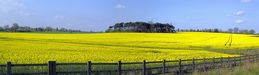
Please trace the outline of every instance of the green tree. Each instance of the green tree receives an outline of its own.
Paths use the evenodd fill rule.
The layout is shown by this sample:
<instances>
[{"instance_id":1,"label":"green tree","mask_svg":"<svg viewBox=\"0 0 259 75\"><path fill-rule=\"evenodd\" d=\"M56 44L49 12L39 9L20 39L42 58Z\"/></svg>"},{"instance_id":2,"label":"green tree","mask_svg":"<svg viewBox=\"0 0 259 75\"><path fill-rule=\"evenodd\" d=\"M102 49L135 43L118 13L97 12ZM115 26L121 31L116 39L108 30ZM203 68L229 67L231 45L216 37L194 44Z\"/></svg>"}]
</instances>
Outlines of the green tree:
<instances>
[{"instance_id":1,"label":"green tree","mask_svg":"<svg viewBox=\"0 0 259 75\"><path fill-rule=\"evenodd\" d=\"M234 33L239 33L239 28L235 27L233 30Z\"/></svg>"},{"instance_id":2,"label":"green tree","mask_svg":"<svg viewBox=\"0 0 259 75\"><path fill-rule=\"evenodd\" d=\"M9 25L6 25L2 28L4 28L4 31L8 32L10 29Z\"/></svg>"},{"instance_id":3,"label":"green tree","mask_svg":"<svg viewBox=\"0 0 259 75\"><path fill-rule=\"evenodd\" d=\"M10 29L10 31L14 32L18 32L17 31L19 27L18 23L14 23Z\"/></svg>"},{"instance_id":4,"label":"green tree","mask_svg":"<svg viewBox=\"0 0 259 75\"><path fill-rule=\"evenodd\" d=\"M50 32L54 30L52 27L47 27L46 26L45 31Z\"/></svg>"},{"instance_id":5,"label":"green tree","mask_svg":"<svg viewBox=\"0 0 259 75\"><path fill-rule=\"evenodd\" d=\"M252 29L248 31L250 35L251 34L255 34L256 32L256 31Z\"/></svg>"},{"instance_id":6,"label":"green tree","mask_svg":"<svg viewBox=\"0 0 259 75\"><path fill-rule=\"evenodd\" d=\"M3 27L0 27L0 30L1 32L5 30L4 29Z\"/></svg>"}]
</instances>

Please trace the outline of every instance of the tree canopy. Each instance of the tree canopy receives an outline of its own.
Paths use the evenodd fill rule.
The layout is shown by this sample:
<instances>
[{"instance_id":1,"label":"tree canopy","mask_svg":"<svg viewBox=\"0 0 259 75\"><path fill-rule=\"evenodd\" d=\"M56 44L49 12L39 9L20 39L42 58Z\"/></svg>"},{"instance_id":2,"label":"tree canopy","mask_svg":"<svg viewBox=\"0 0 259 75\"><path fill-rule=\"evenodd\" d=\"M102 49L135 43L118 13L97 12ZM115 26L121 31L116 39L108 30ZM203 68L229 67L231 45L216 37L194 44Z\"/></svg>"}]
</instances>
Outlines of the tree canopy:
<instances>
[{"instance_id":1,"label":"tree canopy","mask_svg":"<svg viewBox=\"0 0 259 75\"><path fill-rule=\"evenodd\" d=\"M237 27L233 27L235 28L230 28L226 31L225 29L225 31L217 28L211 29L179 29L179 28L175 31L180 32L212 32L219 33L217 32L224 33L229 33L244 34L256 34L256 31L253 29L240 29Z\"/></svg>"},{"instance_id":2,"label":"tree canopy","mask_svg":"<svg viewBox=\"0 0 259 75\"><path fill-rule=\"evenodd\" d=\"M14 23L10 26L11 25L6 25L2 27L0 25L0 31L3 32L83 32L79 30L75 30L63 28L59 28L45 27L38 27L34 28L27 26L19 26L19 24L18 23Z\"/></svg>"},{"instance_id":3,"label":"tree canopy","mask_svg":"<svg viewBox=\"0 0 259 75\"><path fill-rule=\"evenodd\" d=\"M172 25L167 23L167 24L158 23L154 23L138 22L125 22L127 23L122 22L121 23L117 23L114 25L109 27L106 31L107 32L161 32L165 33L174 32L176 31L174 29L176 28Z\"/></svg>"}]
</instances>

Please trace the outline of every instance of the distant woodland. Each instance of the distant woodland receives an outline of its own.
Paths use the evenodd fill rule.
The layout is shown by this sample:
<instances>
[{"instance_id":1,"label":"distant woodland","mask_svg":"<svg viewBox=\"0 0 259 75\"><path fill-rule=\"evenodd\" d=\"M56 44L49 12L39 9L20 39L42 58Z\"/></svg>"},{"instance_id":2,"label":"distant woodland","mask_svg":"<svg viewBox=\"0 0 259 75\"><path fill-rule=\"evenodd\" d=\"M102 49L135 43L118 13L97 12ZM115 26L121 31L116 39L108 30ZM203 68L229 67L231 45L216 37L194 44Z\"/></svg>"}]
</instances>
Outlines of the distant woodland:
<instances>
[{"instance_id":1,"label":"distant woodland","mask_svg":"<svg viewBox=\"0 0 259 75\"><path fill-rule=\"evenodd\" d=\"M169 33L175 33L176 31L175 32L175 28L174 26L170 24L154 23L138 22L125 22L127 23L121 22L123 23L117 23L114 25L109 27L106 31L107 32L154 32Z\"/></svg>"},{"instance_id":2,"label":"distant woodland","mask_svg":"<svg viewBox=\"0 0 259 75\"><path fill-rule=\"evenodd\" d=\"M181 29L179 28L175 29L175 26L171 24L166 23L162 23L146 22L120 22L122 23L117 23L112 26L108 26L110 27L104 32L138 32L155 33L167 33L184 32L206 32L223 33L229 33L246 34L256 34L256 31L252 29L240 29L236 27L234 28L230 28L227 30L222 30L217 28L211 29ZM0 25L0 32L70 32L68 33L76 32L80 32L95 33L99 33L103 31L85 31L77 30L62 28L55 28L47 26L48 27L35 27L35 28L27 26L21 26L17 23L13 23L12 25L4 25L2 28Z\"/></svg>"},{"instance_id":3,"label":"distant woodland","mask_svg":"<svg viewBox=\"0 0 259 75\"><path fill-rule=\"evenodd\" d=\"M64 28L59 28L45 27L38 27L34 28L27 26L19 26L19 24L18 23L14 23L11 25L6 25L2 27L0 27L0 32L83 32L79 30L68 29Z\"/></svg>"},{"instance_id":4,"label":"distant woodland","mask_svg":"<svg viewBox=\"0 0 259 75\"><path fill-rule=\"evenodd\" d=\"M218 32L223 33L229 33L244 34L256 34L256 31L253 29L240 29L236 27L232 28L227 29L229 30L222 30L217 28L211 29L179 29L179 28L175 31L180 32L211 32L220 33Z\"/></svg>"},{"instance_id":5,"label":"distant woodland","mask_svg":"<svg viewBox=\"0 0 259 75\"><path fill-rule=\"evenodd\" d=\"M240 29L236 27L235 28L231 28L227 30L222 30L217 28L209 29L181 29L179 28L175 29L175 26L171 24L166 23L166 24L161 23L145 22L125 22L120 23L116 23L115 25L109 27L106 31L107 32L150 32L167 33L184 32L206 32L223 33L229 33L246 34L255 34L256 32L255 30L251 29Z\"/></svg>"}]
</instances>

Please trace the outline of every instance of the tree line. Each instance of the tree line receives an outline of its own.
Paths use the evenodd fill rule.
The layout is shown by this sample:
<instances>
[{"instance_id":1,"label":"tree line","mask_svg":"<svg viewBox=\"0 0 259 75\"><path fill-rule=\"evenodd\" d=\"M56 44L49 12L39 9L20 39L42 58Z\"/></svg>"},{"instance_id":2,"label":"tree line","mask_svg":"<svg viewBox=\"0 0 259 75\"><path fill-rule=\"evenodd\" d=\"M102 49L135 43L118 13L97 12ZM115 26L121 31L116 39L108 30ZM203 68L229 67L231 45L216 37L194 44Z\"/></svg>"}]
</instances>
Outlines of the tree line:
<instances>
[{"instance_id":1,"label":"tree line","mask_svg":"<svg viewBox=\"0 0 259 75\"><path fill-rule=\"evenodd\" d=\"M0 25L0 32L83 32L79 30L68 29L64 28L59 28L45 27L38 27L34 28L27 26L19 26L19 24L18 23L14 23L11 25L6 25L2 27Z\"/></svg>"},{"instance_id":2,"label":"tree line","mask_svg":"<svg viewBox=\"0 0 259 75\"><path fill-rule=\"evenodd\" d=\"M176 32L175 29L176 28L172 25L167 23L166 24L158 23L154 23L138 22L120 22L122 23L117 23L114 25L109 27L106 31L107 32L160 32L165 33L169 33L173 32L172 33Z\"/></svg>"},{"instance_id":3,"label":"tree line","mask_svg":"<svg viewBox=\"0 0 259 75\"><path fill-rule=\"evenodd\" d=\"M120 22L122 23L117 23L112 26L111 26L105 31L108 32L156 32L167 33L184 32L204 32L227 33L231 33L248 34L254 34L257 32L253 29L239 29L238 27L232 28L227 29L229 30L224 30L216 28L210 29L181 29L179 28L175 30L175 27L171 24L165 23L167 24L158 23L148 22ZM0 25L0 32L83 32L85 31L62 28L55 28L47 26L48 27L35 27L35 28L27 26L19 26L19 24L18 23L14 23L11 25L4 25L2 28ZM89 31L89 33L97 33L94 31ZM102 32L101 30L100 32L96 32L98 33Z\"/></svg>"},{"instance_id":4,"label":"tree line","mask_svg":"<svg viewBox=\"0 0 259 75\"><path fill-rule=\"evenodd\" d=\"M212 29L179 29L179 28L175 31L180 32L211 32L220 33L218 32L223 33L230 33L245 34L256 34L256 31L253 29L240 29L237 27L233 27L235 28L229 28L228 30L224 30L216 28Z\"/></svg>"},{"instance_id":5,"label":"tree line","mask_svg":"<svg viewBox=\"0 0 259 75\"><path fill-rule=\"evenodd\" d=\"M178 27L177 32L224 32L226 31L222 31L221 29L213 28L215 29L179 29Z\"/></svg>"},{"instance_id":6,"label":"tree line","mask_svg":"<svg viewBox=\"0 0 259 75\"><path fill-rule=\"evenodd\" d=\"M255 34L257 32L253 29L240 29L237 27L233 28L228 29L228 32L236 33L245 34Z\"/></svg>"}]
</instances>

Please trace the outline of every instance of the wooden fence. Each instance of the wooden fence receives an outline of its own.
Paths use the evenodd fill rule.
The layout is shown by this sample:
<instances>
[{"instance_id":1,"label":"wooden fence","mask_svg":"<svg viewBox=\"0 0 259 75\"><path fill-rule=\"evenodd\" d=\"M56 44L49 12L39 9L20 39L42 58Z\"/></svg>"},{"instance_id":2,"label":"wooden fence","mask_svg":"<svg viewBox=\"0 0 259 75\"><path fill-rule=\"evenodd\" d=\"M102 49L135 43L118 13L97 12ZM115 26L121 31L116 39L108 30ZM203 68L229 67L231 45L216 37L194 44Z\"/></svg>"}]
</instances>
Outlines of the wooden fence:
<instances>
[{"instance_id":1,"label":"wooden fence","mask_svg":"<svg viewBox=\"0 0 259 75\"><path fill-rule=\"evenodd\" d=\"M94 63L90 61L89 61L85 63L56 63L56 61L49 61L48 63L44 64L13 64L10 62L6 62L8 63L4 65L0 65L0 75L61 75L65 74L88 75L151 75L164 74L162 75L170 74L179 75L184 74L191 73L194 71L207 71L213 69L225 67L233 67L241 64L247 62L256 62L256 61L259 57L259 55L243 55L245 56L231 57L212 58L194 59L181 60L183 59L175 60L151 61L147 61L145 60L142 62L125 62L119 61L116 63ZM34 67L44 67L38 70L41 70L41 72L36 72L32 71L38 69ZM108 67L100 68L96 67L96 66L103 67L103 66L107 66ZM64 67L62 68L62 66L68 66L70 65L74 65L69 67ZM71 71L67 70L63 71L65 70L63 69L73 69ZM33 67L32 69L28 68L23 68L26 67ZM58 69L62 69L64 70L58 70ZM18 70L16 67L19 67ZM14 72L15 67L16 69ZM18 71L21 70L23 71Z\"/></svg>"}]
</instances>

